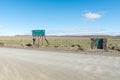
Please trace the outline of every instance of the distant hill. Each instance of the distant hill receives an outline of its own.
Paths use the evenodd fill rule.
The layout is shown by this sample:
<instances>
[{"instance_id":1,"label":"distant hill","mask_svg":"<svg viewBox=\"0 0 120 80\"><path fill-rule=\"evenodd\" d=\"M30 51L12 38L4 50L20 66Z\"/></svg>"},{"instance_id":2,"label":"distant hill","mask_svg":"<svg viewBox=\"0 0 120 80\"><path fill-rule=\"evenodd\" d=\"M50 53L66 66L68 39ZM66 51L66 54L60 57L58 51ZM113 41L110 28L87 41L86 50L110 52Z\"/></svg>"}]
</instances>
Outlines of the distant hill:
<instances>
[{"instance_id":1,"label":"distant hill","mask_svg":"<svg viewBox=\"0 0 120 80\"><path fill-rule=\"evenodd\" d=\"M107 35L46 35L46 37L87 37L85 38L98 37L104 38L113 37L120 37L120 35L115 36ZM32 35L15 35L15 37L32 37Z\"/></svg>"}]
</instances>

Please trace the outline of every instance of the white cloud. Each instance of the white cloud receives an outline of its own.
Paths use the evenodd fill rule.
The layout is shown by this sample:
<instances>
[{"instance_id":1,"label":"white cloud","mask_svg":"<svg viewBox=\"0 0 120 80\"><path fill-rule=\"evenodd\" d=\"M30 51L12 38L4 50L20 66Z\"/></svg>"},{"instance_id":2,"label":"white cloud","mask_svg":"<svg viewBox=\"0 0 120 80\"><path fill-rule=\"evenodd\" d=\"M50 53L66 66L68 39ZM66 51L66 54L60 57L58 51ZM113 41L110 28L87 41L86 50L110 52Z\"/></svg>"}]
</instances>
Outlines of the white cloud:
<instances>
[{"instance_id":1,"label":"white cloud","mask_svg":"<svg viewBox=\"0 0 120 80\"><path fill-rule=\"evenodd\" d=\"M0 25L0 29L3 28L3 25Z\"/></svg>"},{"instance_id":2,"label":"white cloud","mask_svg":"<svg viewBox=\"0 0 120 80\"><path fill-rule=\"evenodd\" d=\"M103 16L102 13L95 13L91 12L87 12L83 14L83 15L86 21L87 20L94 21L94 20L99 19Z\"/></svg>"}]
</instances>

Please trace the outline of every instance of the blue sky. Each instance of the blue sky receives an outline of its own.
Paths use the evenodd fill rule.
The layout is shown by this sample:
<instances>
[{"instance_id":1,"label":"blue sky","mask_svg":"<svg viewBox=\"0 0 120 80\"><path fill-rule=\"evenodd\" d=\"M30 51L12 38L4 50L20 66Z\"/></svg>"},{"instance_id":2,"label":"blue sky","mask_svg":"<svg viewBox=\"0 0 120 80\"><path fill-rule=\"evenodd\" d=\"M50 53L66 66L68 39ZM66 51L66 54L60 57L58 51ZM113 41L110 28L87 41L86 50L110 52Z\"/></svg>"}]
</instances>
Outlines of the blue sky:
<instances>
[{"instance_id":1,"label":"blue sky","mask_svg":"<svg viewBox=\"0 0 120 80\"><path fill-rule=\"evenodd\" d=\"M120 0L0 0L0 36L9 35L24 35L31 34L31 30L40 29L45 29L46 31L46 35L93 35L97 34L102 35L120 35L120 10L119 11L120 5L119 6Z\"/></svg>"}]
</instances>

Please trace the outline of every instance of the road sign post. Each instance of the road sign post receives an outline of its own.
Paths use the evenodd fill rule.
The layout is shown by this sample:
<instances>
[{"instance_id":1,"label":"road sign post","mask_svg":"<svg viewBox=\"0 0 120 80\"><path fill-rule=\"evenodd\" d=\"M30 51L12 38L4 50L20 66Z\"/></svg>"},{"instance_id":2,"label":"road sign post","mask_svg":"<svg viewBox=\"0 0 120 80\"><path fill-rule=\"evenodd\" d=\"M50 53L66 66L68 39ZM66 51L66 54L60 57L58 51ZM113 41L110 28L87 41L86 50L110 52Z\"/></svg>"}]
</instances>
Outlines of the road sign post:
<instances>
[{"instance_id":1,"label":"road sign post","mask_svg":"<svg viewBox=\"0 0 120 80\"><path fill-rule=\"evenodd\" d=\"M49 45L48 41L45 36L45 30L32 30L32 36L38 38L38 48L40 45L40 41L41 39L41 44L43 47L43 39L44 41L44 38L48 45ZM35 43L35 42L34 41L34 43ZM34 44L33 43L33 45L34 45Z\"/></svg>"}]
</instances>

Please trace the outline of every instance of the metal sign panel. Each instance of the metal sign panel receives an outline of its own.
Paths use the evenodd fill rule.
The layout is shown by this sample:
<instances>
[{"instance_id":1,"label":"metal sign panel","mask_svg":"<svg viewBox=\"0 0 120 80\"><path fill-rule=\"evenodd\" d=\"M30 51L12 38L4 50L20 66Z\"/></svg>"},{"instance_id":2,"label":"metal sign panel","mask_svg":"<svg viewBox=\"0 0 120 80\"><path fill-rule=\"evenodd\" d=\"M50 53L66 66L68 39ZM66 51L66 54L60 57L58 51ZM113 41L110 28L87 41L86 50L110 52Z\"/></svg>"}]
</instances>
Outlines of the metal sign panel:
<instances>
[{"instance_id":1,"label":"metal sign panel","mask_svg":"<svg viewBox=\"0 0 120 80\"><path fill-rule=\"evenodd\" d=\"M45 30L32 30L32 36L45 36Z\"/></svg>"}]
</instances>

